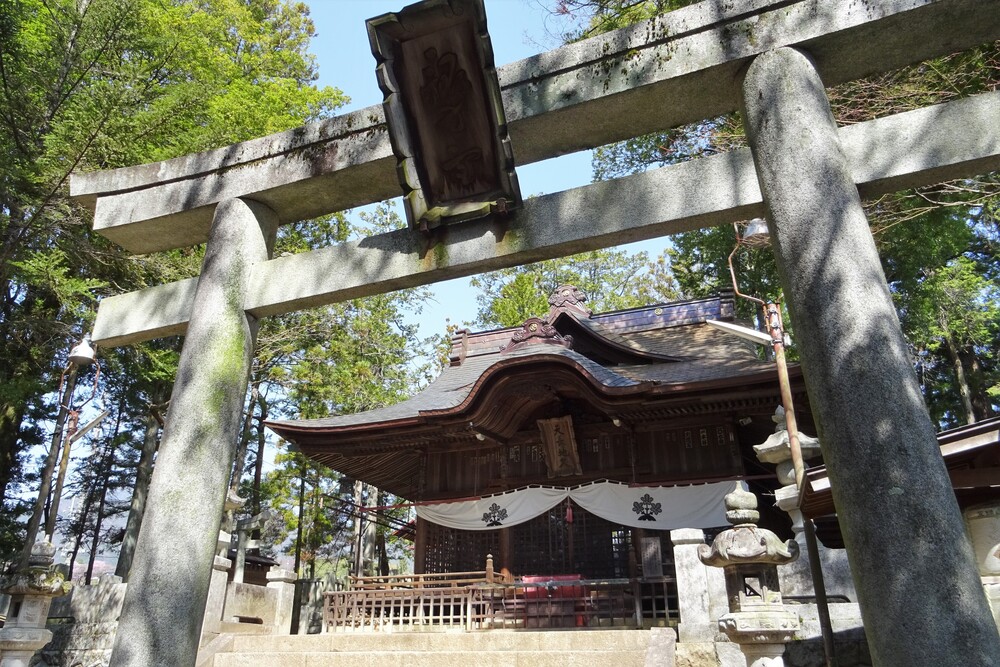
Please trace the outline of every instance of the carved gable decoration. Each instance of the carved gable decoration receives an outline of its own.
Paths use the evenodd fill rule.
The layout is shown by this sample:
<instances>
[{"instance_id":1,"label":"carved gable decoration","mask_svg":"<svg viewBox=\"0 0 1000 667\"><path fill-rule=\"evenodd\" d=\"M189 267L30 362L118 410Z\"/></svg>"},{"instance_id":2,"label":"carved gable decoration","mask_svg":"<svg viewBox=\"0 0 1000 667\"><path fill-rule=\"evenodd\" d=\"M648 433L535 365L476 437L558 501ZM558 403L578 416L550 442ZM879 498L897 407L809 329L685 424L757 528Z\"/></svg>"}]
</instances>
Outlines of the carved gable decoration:
<instances>
[{"instance_id":1,"label":"carved gable decoration","mask_svg":"<svg viewBox=\"0 0 1000 667\"><path fill-rule=\"evenodd\" d=\"M513 335L510 342L501 349L501 353L508 353L526 346L536 344L552 344L572 348L573 336L563 336L546 320L539 318L529 318Z\"/></svg>"},{"instance_id":2,"label":"carved gable decoration","mask_svg":"<svg viewBox=\"0 0 1000 667\"><path fill-rule=\"evenodd\" d=\"M589 317L592 311L583 304L587 300L587 296L580 290L575 285L566 285L561 285L549 296L548 301L552 309L557 309L574 310Z\"/></svg>"},{"instance_id":3,"label":"carved gable decoration","mask_svg":"<svg viewBox=\"0 0 1000 667\"><path fill-rule=\"evenodd\" d=\"M545 461L549 478L580 475L582 471L571 416L566 416L558 418L537 420L542 440Z\"/></svg>"}]
</instances>

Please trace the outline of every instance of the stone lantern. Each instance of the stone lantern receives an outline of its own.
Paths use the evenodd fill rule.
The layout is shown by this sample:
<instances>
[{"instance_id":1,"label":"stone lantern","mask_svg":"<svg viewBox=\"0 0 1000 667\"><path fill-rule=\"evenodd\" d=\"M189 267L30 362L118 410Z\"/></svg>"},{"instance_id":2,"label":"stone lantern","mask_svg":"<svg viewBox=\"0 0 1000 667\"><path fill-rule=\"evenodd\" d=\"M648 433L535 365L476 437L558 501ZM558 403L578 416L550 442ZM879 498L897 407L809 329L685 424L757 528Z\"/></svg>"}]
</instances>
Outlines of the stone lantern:
<instances>
[{"instance_id":1,"label":"stone lantern","mask_svg":"<svg viewBox=\"0 0 1000 667\"><path fill-rule=\"evenodd\" d=\"M33 544L26 569L3 577L2 591L11 596L10 616L0 632L0 667L27 667L36 651L51 641L52 633L45 627L52 598L67 594L72 584L65 582L63 573L53 568L55 548L50 542L43 541Z\"/></svg>"},{"instance_id":2,"label":"stone lantern","mask_svg":"<svg viewBox=\"0 0 1000 667\"><path fill-rule=\"evenodd\" d=\"M705 565L724 568L730 611L719 619L719 629L741 648L748 667L783 667L784 643L790 641L800 626L798 616L786 609L782 601L776 566L793 562L800 555L796 541L782 542L773 532L758 527L757 498L737 484L736 489L725 497L727 520L734 526L718 534L711 545L701 545L698 556Z\"/></svg>"},{"instance_id":3,"label":"stone lantern","mask_svg":"<svg viewBox=\"0 0 1000 667\"><path fill-rule=\"evenodd\" d=\"M786 428L785 413L784 408L779 405L771 419L776 424L775 431L762 443L753 447L758 459L762 462L775 464L777 477L783 485L795 485L796 481L788 432ZM807 461L821 456L821 447L817 438L798 432L797 434L803 461Z\"/></svg>"}]
</instances>

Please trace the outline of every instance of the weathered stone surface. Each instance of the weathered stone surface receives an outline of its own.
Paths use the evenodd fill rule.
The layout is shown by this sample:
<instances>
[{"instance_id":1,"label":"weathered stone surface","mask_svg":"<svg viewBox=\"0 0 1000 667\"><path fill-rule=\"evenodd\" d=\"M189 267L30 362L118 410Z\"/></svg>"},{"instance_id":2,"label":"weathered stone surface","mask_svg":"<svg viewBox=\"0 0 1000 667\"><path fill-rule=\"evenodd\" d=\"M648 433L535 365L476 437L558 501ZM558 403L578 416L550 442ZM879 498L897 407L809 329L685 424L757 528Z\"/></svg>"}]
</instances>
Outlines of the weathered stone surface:
<instances>
[{"instance_id":1,"label":"weathered stone surface","mask_svg":"<svg viewBox=\"0 0 1000 667\"><path fill-rule=\"evenodd\" d=\"M276 591L277 595L275 612L273 621L275 629L278 634L288 634L291 630L292 611L294 600L295 582L296 578L294 572L282 569L275 566L267 573L267 588Z\"/></svg>"},{"instance_id":2,"label":"weathered stone surface","mask_svg":"<svg viewBox=\"0 0 1000 667\"><path fill-rule=\"evenodd\" d=\"M54 599L49 614L50 619L71 620L76 623L103 623L116 621L120 613L127 585L122 582L120 577L106 574L98 578L96 582L90 585L76 585L68 595Z\"/></svg>"},{"instance_id":3,"label":"weathered stone surface","mask_svg":"<svg viewBox=\"0 0 1000 667\"><path fill-rule=\"evenodd\" d=\"M863 631L860 626L860 621L854 629L842 629L834 619L834 643L837 667L872 667L873 663L869 654ZM825 661L823 647L815 617L815 609L811 621L804 622L804 627L812 625L814 632L810 632L809 637L791 642L786 645L784 660L786 667L825 667ZM834 609L839 605L833 605L830 609Z\"/></svg>"},{"instance_id":4,"label":"weathered stone surface","mask_svg":"<svg viewBox=\"0 0 1000 667\"><path fill-rule=\"evenodd\" d=\"M719 620L719 627L733 642L742 645L759 643L768 644L783 644L792 640L795 634L799 629L799 618L793 613L783 608L733 612L722 616Z\"/></svg>"},{"instance_id":5,"label":"weathered stone surface","mask_svg":"<svg viewBox=\"0 0 1000 667\"><path fill-rule=\"evenodd\" d=\"M791 540L784 542L773 532L756 526L759 516L756 496L743 488L742 482L738 482L734 490L725 496L726 517L733 527L723 531L716 536L711 545L704 544L698 546L698 557L704 564L716 567L725 567L743 564L764 564L775 565L787 563L798 559L798 544Z\"/></svg>"},{"instance_id":6,"label":"weathered stone surface","mask_svg":"<svg viewBox=\"0 0 1000 667\"><path fill-rule=\"evenodd\" d=\"M764 214L750 152L744 149L546 196L532 198L503 225L486 220L454 227L431 249L425 237L403 230L266 262L255 267L247 306L258 318L515 265L730 222ZM904 186L1000 169L1000 91L843 128L839 133L851 159L851 169L862 193L876 193ZM185 332L197 283L195 278L101 300L93 340L103 346L121 345ZM663 196L682 192L699 192L697 197Z\"/></svg>"},{"instance_id":7,"label":"weathered stone surface","mask_svg":"<svg viewBox=\"0 0 1000 667\"><path fill-rule=\"evenodd\" d=\"M53 636L52 642L43 648L39 654L46 664L52 667L75 667L79 665L96 666L109 665L111 650L118 622L87 623L67 623L50 626Z\"/></svg>"},{"instance_id":8,"label":"weathered stone surface","mask_svg":"<svg viewBox=\"0 0 1000 667\"><path fill-rule=\"evenodd\" d=\"M649 643L646 654L645 667L675 667L677 637L673 628L650 628L649 633Z\"/></svg>"},{"instance_id":9,"label":"weathered stone surface","mask_svg":"<svg viewBox=\"0 0 1000 667\"><path fill-rule=\"evenodd\" d=\"M249 622L241 619L253 619L252 623L258 621L265 625L274 625L279 594L276 589L237 582L228 583L225 608L223 612L223 619L227 622Z\"/></svg>"},{"instance_id":10,"label":"weathered stone surface","mask_svg":"<svg viewBox=\"0 0 1000 667\"><path fill-rule=\"evenodd\" d=\"M278 222L272 211L257 203L231 199L218 207L195 300L192 321L183 349L172 394L171 405L149 491L149 502L140 532L116 640L112 665L143 667L159 663L163 656L171 656L171 664L181 667L194 665L235 447L234 433L238 432L257 323L244 312L244 298L253 264L270 257Z\"/></svg>"},{"instance_id":11,"label":"weathered stone surface","mask_svg":"<svg viewBox=\"0 0 1000 667\"><path fill-rule=\"evenodd\" d=\"M676 645L676 667L719 667L719 661L716 655L715 644L712 642L681 642Z\"/></svg>"},{"instance_id":12,"label":"weathered stone surface","mask_svg":"<svg viewBox=\"0 0 1000 667\"><path fill-rule=\"evenodd\" d=\"M754 55L784 45L809 44L829 85L979 44L996 38L1000 21L990 0L885 0L860 3L847 0L743 0L739 2L700 3L631 27L602 35L505 66L498 70L515 158L520 165L736 110L739 95L731 83ZM214 205L229 198L250 197L274 209L283 224L401 195L380 106L271 136L165 162L95 174L73 175L72 195L96 206L95 229L135 253L149 252L205 242ZM857 44L879 44L877 58Z\"/></svg>"},{"instance_id":13,"label":"weathered stone surface","mask_svg":"<svg viewBox=\"0 0 1000 667\"><path fill-rule=\"evenodd\" d=\"M745 128L754 154L785 293L796 324L803 368L862 608L873 659L883 666L947 665L961 654L962 665L1000 665L1000 639L988 610L954 496L917 383L845 152L840 143L823 85L808 57L793 49L780 49L755 59L743 82Z\"/></svg>"},{"instance_id":14,"label":"weathered stone surface","mask_svg":"<svg viewBox=\"0 0 1000 667\"><path fill-rule=\"evenodd\" d=\"M712 642L718 634L718 618L728 611L724 574L720 569L706 567L698 558L698 548L705 545L704 531L697 529L680 529L671 531L678 595L678 607L680 614L680 622L678 627L679 641L683 643Z\"/></svg>"},{"instance_id":15,"label":"weathered stone surface","mask_svg":"<svg viewBox=\"0 0 1000 667\"><path fill-rule=\"evenodd\" d=\"M964 518L972 544L979 573L983 576L993 576L1000 575L1000 503L995 502L968 508L964 511Z\"/></svg>"},{"instance_id":16,"label":"weathered stone surface","mask_svg":"<svg viewBox=\"0 0 1000 667\"><path fill-rule=\"evenodd\" d=\"M218 634L221 630L221 626L226 599L228 576L229 571L232 566L232 560L216 555L213 561L213 569L210 582L208 595L205 606L204 618L201 633L203 637Z\"/></svg>"}]
</instances>

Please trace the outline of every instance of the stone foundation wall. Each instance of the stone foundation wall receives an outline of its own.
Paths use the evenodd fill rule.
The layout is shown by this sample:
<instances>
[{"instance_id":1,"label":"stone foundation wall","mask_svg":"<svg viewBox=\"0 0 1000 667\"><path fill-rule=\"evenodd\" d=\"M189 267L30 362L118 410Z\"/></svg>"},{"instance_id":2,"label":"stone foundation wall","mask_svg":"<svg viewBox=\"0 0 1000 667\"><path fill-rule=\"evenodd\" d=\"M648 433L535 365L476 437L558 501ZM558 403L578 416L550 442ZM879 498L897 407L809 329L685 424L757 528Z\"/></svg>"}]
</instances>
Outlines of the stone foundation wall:
<instances>
[{"instance_id":1,"label":"stone foundation wall","mask_svg":"<svg viewBox=\"0 0 1000 667\"><path fill-rule=\"evenodd\" d=\"M69 595L54 599L49 614L48 628L53 634L53 640L36 655L48 667L104 666L108 664L127 585L118 577L106 574L91 586L75 585Z\"/></svg>"},{"instance_id":2,"label":"stone foundation wall","mask_svg":"<svg viewBox=\"0 0 1000 667\"><path fill-rule=\"evenodd\" d=\"M90 586L76 585L68 595L52 600L47 629L53 633L53 640L37 653L33 667L103 667L108 665L127 586L119 577L106 575ZM281 579L266 587L247 584L229 583L225 603L225 620L232 621L238 616L250 618L268 627L268 631L274 634L286 634L291 598L281 587L285 580ZM288 609L281 609L278 602L287 602Z\"/></svg>"}]
</instances>

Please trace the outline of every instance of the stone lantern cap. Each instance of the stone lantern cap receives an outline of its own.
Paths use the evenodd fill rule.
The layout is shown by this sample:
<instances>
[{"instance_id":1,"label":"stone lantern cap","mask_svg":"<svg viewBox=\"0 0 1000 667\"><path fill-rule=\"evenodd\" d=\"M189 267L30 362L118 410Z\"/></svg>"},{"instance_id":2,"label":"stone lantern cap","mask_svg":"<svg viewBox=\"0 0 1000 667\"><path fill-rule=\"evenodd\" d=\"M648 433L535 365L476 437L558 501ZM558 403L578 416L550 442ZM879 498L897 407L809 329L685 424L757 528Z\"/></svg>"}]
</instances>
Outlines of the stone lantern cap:
<instances>
[{"instance_id":1,"label":"stone lantern cap","mask_svg":"<svg viewBox=\"0 0 1000 667\"><path fill-rule=\"evenodd\" d=\"M762 444L752 446L758 458L763 463L779 464L791 460L791 455L788 432L785 426L784 409L779 405L772 419L776 424L775 431ZM815 459L821 456L820 442L817 438L798 432L798 438L803 460Z\"/></svg>"},{"instance_id":2,"label":"stone lantern cap","mask_svg":"<svg viewBox=\"0 0 1000 667\"><path fill-rule=\"evenodd\" d=\"M69 591L71 584L65 581L65 577L62 572L52 567L54 561L55 547L47 541L39 541L32 545L27 568L9 574L0 579L0 591L10 596L31 596L52 597L64 595Z\"/></svg>"},{"instance_id":3,"label":"stone lantern cap","mask_svg":"<svg viewBox=\"0 0 1000 667\"><path fill-rule=\"evenodd\" d=\"M744 564L766 564L777 565L789 563L797 559L799 555L799 548L794 539L784 542L772 531L758 527L756 523L759 519L756 497L737 483L736 489L725 497L726 512L727 520L734 526L718 534L711 545L700 545L698 553L700 560L708 566L723 567Z\"/></svg>"}]
</instances>

